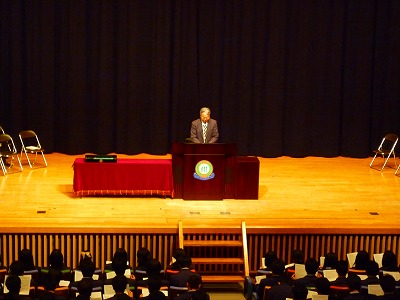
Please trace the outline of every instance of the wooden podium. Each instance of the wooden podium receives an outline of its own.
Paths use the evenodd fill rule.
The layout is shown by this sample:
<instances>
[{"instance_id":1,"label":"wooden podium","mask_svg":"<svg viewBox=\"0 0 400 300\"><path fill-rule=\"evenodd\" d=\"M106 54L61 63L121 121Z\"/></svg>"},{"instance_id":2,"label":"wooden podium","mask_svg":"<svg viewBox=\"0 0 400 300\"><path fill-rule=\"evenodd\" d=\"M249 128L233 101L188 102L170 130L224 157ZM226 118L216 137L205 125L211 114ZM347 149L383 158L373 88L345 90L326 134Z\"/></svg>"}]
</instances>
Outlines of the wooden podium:
<instances>
[{"instance_id":1,"label":"wooden podium","mask_svg":"<svg viewBox=\"0 0 400 300\"><path fill-rule=\"evenodd\" d=\"M233 199L235 196L234 183L234 172L236 156L236 144L232 143L199 144L187 143L174 143L172 147L172 158L174 182L174 188L175 198L181 198L187 200L212 200Z\"/></svg>"}]
</instances>

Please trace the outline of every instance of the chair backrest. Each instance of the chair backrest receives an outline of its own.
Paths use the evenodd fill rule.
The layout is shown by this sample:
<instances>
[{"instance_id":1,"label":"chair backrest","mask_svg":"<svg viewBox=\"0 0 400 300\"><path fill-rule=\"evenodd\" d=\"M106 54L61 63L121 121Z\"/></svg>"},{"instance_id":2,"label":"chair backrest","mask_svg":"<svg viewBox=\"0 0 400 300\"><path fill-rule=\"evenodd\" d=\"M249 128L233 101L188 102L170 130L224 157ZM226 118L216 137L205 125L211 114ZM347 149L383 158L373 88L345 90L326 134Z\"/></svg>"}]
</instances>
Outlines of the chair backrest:
<instances>
[{"instance_id":1,"label":"chair backrest","mask_svg":"<svg viewBox=\"0 0 400 300\"><path fill-rule=\"evenodd\" d=\"M248 276L246 276L244 280L244 287L243 292L244 290L244 296L246 300L251 300L253 289L253 284L252 279Z\"/></svg>"},{"instance_id":2,"label":"chair backrest","mask_svg":"<svg viewBox=\"0 0 400 300\"><path fill-rule=\"evenodd\" d=\"M21 138L30 138L35 137L37 136L35 132L31 130L23 130L25 131L21 131L19 134Z\"/></svg>"},{"instance_id":3,"label":"chair backrest","mask_svg":"<svg viewBox=\"0 0 400 300\"><path fill-rule=\"evenodd\" d=\"M379 149L382 150L393 150L396 145L398 141L398 136L395 134L386 134L382 141L380 146Z\"/></svg>"},{"instance_id":4,"label":"chair backrest","mask_svg":"<svg viewBox=\"0 0 400 300\"><path fill-rule=\"evenodd\" d=\"M4 134L5 133L4 129L0 126L0 134Z\"/></svg>"},{"instance_id":5,"label":"chair backrest","mask_svg":"<svg viewBox=\"0 0 400 300\"><path fill-rule=\"evenodd\" d=\"M16 150L15 145L11 136L7 134L0 134L0 144L4 144L3 143L8 146L10 151L15 152L16 152Z\"/></svg>"},{"instance_id":6,"label":"chair backrest","mask_svg":"<svg viewBox=\"0 0 400 300\"><path fill-rule=\"evenodd\" d=\"M12 139L10 135L6 134L0 134L0 143L5 143L11 141L12 141Z\"/></svg>"}]
</instances>

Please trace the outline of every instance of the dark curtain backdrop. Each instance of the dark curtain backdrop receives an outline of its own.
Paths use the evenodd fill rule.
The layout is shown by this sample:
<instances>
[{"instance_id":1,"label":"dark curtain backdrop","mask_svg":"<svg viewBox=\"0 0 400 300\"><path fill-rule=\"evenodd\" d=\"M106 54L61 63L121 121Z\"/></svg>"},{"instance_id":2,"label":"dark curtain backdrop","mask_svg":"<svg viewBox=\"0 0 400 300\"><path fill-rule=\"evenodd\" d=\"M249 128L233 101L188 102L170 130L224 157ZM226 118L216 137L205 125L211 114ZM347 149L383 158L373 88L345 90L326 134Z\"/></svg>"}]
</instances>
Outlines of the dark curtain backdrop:
<instances>
[{"instance_id":1,"label":"dark curtain backdrop","mask_svg":"<svg viewBox=\"0 0 400 300\"><path fill-rule=\"evenodd\" d=\"M32 129L37 132L47 151L71 154L91 153L162 154L170 153L172 142L185 140L189 135L191 121L198 117L201 106L209 106L219 123L221 142L237 142L238 154L268 157L284 156L368 157L386 133L400 133L400 1L396 0L225 0L102 0L37 0L33 1L1 0L0 5L0 61L1 87L0 125L17 140L19 130Z\"/></svg>"}]
</instances>

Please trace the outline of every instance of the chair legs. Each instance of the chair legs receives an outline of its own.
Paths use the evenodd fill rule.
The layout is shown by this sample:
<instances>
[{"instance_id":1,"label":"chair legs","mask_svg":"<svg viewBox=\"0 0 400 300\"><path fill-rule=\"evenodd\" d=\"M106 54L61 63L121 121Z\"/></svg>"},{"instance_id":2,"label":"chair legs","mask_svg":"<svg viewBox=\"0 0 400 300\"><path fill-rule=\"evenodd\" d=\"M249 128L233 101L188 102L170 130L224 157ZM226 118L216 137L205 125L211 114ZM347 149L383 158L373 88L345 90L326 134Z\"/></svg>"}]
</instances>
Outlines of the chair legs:
<instances>
[{"instance_id":1,"label":"chair legs","mask_svg":"<svg viewBox=\"0 0 400 300\"><path fill-rule=\"evenodd\" d=\"M391 154L389 154L385 159L385 155L383 153L382 155L382 159L384 159L384 162L381 168L374 167L373 164L375 160L378 155L378 153L376 153L373 158L370 164L370 168L372 168L381 171L384 169L388 162L391 156ZM393 157L395 168L397 168L396 157L394 152L392 152L393 156Z\"/></svg>"},{"instance_id":2,"label":"chair legs","mask_svg":"<svg viewBox=\"0 0 400 300\"><path fill-rule=\"evenodd\" d=\"M33 163L31 163L31 160L29 158L28 152L23 149L21 149L21 160L22 158L22 154L24 151L27 160L30 167L31 168L33 168L33 165L36 163L38 152L34 152L31 154L35 154L35 157ZM40 152L42 156L45 165L47 168L47 162L46 160L43 152Z\"/></svg>"},{"instance_id":3,"label":"chair legs","mask_svg":"<svg viewBox=\"0 0 400 300\"><path fill-rule=\"evenodd\" d=\"M18 155L14 155L12 156L10 156L11 161L9 166L8 169L10 169L14 164L14 156L16 157L17 157L18 162L21 173L23 171L23 167L22 166L21 161ZM7 167L4 161L3 160L4 156L2 157L0 157L0 162L1 168L3 172L3 176L4 175L8 174Z\"/></svg>"},{"instance_id":4,"label":"chair legs","mask_svg":"<svg viewBox=\"0 0 400 300\"><path fill-rule=\"evenodd\" d=\"M396 176L400 176L400 172L399 174L400 168L400 163L396 170L395 174Z\"/></svg>"},{"instance_id":5,"label":"chair legs","mask_svg":"<svg viewBox=\"0 0 400 300\"><path fill-rule=\"evenodd\" d=\"M3 174L4 176L7 172L7 171L5 167L5 165L3 161L3 157L0 157L0 163Z\"/></svg>"}]
</instances>

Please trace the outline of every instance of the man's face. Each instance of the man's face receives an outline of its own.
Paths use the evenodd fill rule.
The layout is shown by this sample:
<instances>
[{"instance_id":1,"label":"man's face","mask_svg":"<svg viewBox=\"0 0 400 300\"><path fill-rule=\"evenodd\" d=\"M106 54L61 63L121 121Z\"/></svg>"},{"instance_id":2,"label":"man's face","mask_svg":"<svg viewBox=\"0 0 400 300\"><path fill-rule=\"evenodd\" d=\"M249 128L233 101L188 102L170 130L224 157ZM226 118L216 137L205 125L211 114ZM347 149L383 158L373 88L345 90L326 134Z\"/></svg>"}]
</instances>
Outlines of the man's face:
<instances>
[{"instance_id":1,"label":"man's face","mask_svg":"<svg viewBox=\"0 0 400 300\"><path fill-rule=\"evenodd\" d=\"M203 123L207 123L209 121L210 117L210 115L208 113L204 112L200 114L200 118Z\"/></svg>"}]
</instances>

